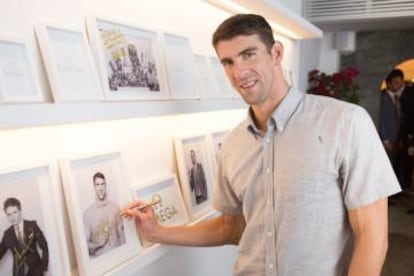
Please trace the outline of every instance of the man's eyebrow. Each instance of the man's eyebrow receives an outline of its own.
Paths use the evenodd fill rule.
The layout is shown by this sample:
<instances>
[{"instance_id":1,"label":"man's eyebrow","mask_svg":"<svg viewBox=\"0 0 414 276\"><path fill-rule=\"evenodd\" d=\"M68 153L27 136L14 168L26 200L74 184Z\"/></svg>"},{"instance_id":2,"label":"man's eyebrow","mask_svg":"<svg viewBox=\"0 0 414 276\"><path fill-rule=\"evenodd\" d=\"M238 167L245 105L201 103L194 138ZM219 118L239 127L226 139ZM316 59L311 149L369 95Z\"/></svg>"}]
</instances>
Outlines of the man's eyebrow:
<instances>
[{"instance_id":1,"label":"man's eyebrow","mask_svg":"<svg viewBox=\"0 0 414 276\"><path fill-rule=\"evenodd\" d=\"M238 56L240 56L248 52L255 51L257 50L257 47L253 46L252 46L250 47L249 47L245 49L238 53Z\"/></svg>"}]
</instances>

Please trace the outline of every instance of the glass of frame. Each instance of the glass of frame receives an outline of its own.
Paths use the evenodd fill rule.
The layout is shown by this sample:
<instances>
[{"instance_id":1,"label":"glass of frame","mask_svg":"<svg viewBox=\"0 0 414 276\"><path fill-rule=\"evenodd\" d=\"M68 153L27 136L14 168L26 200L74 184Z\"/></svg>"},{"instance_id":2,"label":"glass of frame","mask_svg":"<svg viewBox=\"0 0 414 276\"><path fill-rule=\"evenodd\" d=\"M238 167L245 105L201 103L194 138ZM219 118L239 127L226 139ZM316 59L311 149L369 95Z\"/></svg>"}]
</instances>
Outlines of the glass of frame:
<instances>
[{"instance_id":1,"label":"glass of frame","mask_svg":"<svg viewBox=\"0 0 414 276\"><path fill-rule=\"evenodd\" d=\"M120 215L120 207L128 204L130 200L130 188L124 181L121 167L120 152L115 152L61 161L61 170L65 194L72 231L79 271L81 275L101 275L138 254L141 249L134 222L122 219Z\"/></svg>"},{"instance_id":2,"label":"glass of frame","mask_svg":"<svg viewBox=\"0 0 414 276\"><path fill-rule=\"evenodd\" d=\"M216 57L211 56L209 57L208 58L209 62L212 71L213 77L217 86L218 92L217 96L221 98L232 98L236 97L236 93L229 82L227 78L223 68L218 58Z\"/></svg>"},{"instance_id":3,"label":"glass of frame","mask_svg":"<svg viewBox=\"0 0 414 276\"><path fill-rule=\"evenodd\" d=\"M196 87L201 98L218 97L218 89L216 84L215 86L215 79L208 63L207 57L203 55L195 54L193 57L196 85L197 83Z\"/></svg>"},{"instance_id":4,"label":"glass of frame","mask_svg":"<svg viewBox=\"0 0 414 276\"><path fill-rule=\"evenodd\" d=\"M137 199L145 202L149 202L160 199L160 203L155 205L152 207L157 217L159 223L166 226L186 224L190 222L180 189L175 174L149 183L145 185L134 188L134 193ZM146 240L142 240L144 245L146 246L150 245Z\"/></svg>"},{"instance_id":5,"label":"glass of frame","mask_svg":"<svg viewBox=\"0 0 414 276\"><path fill-rule=\"evenodd\" d=\"M0 172L0 200L2 208L0 215L0 275L20 275L22 269L28 269L27 275L43 275L44 271L49 275L71 275L63 224L62 217L62 201L58 197L61 193L57 190L58 172L56 166L46 165L27 167Z\"/></svg>"},{"instance_id":6,"label":"glass of frame","mask_svg":"<svg viewBox=\"0 0 414 276\"><path fill-rule=\"evenodd\" d=\"M212 154L211 155L212 159L211 160L214 165L214 171L216 171L217 167L217 163L219 156L221 147L224 140L229 133L231 131L227 130L222 130L224 131L217 131L210 134L209 138Z\"/></svg>"},{"instance_id":7,"label":"glass of frame","mask_svg":"<svg viewBox=\"0 0 414 276\"><path fill-rule=\"evenodd\" d=\"M162 38L166 68L170 90L171 98L176 99L194 99L199 98L195 84L192 55L190 45L188 38L167 32L161 34Z\"/></svg>"},{"instance_id":8,"label":"glass of frame","mask_svg":"<svg viewBox=\"0 0 414 276\"><path fill-rule=\"evenodd\" d=\"M35 28L37 39L52 91L55 102L74 101L95 101L102 100L103 96L95 66L94 65L88 42L86 36L83 32L48 24L37 24Z\"/></svg>"},{"instance_id":9,"label":"glass of frame","mask_svg":"<svg viewBox=\"0 0 414 276\"><path fill-rule=\"evenodd\" d=\"M88 17L87 22L88 35L95 55L97 59L100 74L105 94L107 100L144 100L167 99L169 98L166 79L162 62L160 42L158 32L147 29L100 18Z\"/></svg>"},{"instance_id":10,"label":"glass of frame","mask_svg":"<svg viewBox=\"0 0 414 276\"><path fill-rule=\"evenodd\" d=\"M196 220L211 210L211 204L213 177L211 164L210 149L206 135L202 135L198 136L176 138L174 140L181 188L187 207L187 209L192 220Z\"/></svg>"},{"instance_id":11,"label":"glass of frame","mask_svg":"<svg viewBox=\"0 0 414 276\"><path fill-rule=\"evenodd\" d=\"M44 101L36 75L32 60L29 55L27 47L27 43L21 40L5 38L0 38L0 102L40 102Z\"/></svg>"}]
</instances>

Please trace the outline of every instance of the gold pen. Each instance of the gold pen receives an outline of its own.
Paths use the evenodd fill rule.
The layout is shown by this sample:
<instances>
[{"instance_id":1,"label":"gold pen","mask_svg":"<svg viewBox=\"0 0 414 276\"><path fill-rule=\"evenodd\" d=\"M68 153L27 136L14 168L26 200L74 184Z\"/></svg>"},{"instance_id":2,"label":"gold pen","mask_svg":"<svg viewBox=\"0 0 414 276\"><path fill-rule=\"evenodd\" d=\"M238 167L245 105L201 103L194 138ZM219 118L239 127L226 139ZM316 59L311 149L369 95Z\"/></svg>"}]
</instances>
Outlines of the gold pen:
<instances>
[{"instance_id":1,"label":"gold pen","mask_svg":"<svg viewBox=\"0 0 414 276\"><path fill-rule=\"evenodd\" d=\"M161 196L156 194L152 196L152 201L144 203L144 204L136 208L137 210L142 211L144 209L155 205L161 203ZM125 211L121 211L121 216L125 214Z\"/></svg>"}]
</instances>

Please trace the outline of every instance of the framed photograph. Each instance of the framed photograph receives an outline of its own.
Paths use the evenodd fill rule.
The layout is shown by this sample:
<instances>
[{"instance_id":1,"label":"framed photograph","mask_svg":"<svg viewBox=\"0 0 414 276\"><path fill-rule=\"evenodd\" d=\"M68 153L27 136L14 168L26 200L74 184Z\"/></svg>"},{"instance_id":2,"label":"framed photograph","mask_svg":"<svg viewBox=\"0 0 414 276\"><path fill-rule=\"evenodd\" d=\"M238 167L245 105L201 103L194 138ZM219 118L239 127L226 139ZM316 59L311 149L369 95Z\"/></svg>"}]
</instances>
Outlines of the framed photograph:
<instances>
[{"instance_id":1,"label":"framed photograph","mask_svg":"<svg viewBox=\"0 0 414 276\"><path fill-rule=\"evenodd\" d=\"M219 131L211 133L210 138L209 136L211 151L214 154L211 154L211 160L214 165L214 172L216 171L217 165L217 161L219 157L221 147L224 140L229 133L231 131L227 130L222 130L224 131Z\"/></svg>"},{"instance_id":2,"label":"framed photograph","mask_svg":"<svg viewBox=\"0 0 414 276\"><path fill-rule=\"evenodd\" d=\"M148 29L104 19L89 17L87 20L87 28L89 37L93 50L98 62L98 66L105 95L107 100L147 100L166 99L169 97L166 78L162 59L160 41L158 33Z\"/></svg>"},{"instance_id":3,"label":"framed photograph","mask_svg":"<svg viewBox=\"0 0 414 276\"><path fill-rule=\"evenodd\" d=\"M82 158L61 161L61 171L72 231L79 271L81 275L101 275L138 254L141 248L135 226L134 221L124 220L120 215L120 209L131 201L129 185L124 181L121 165L121 157L119 152L115 152Z\"/></svg>"},{"instance_id":4,"label":"framed photograph","mask_svg":"<svg viewBox=\"0 0 414 276\"><path fill-rule=\"evenodd\" d=\"M218 88L215 82L215 78L211 69L208 61L207 56L195 54L193 56L194 68L194 72L196 84L196 88L201 98L218 97Z\"/></svg>"},{"instance_id":5,"label":"framed photograph","mask_svg":"<svg viewBox=\"0 0 414 276\"><path fill-rule=\"evenodd\" d=\"M180 138L175 138L175 147L181 188L187 207L187 209L192 220L194 220L211 210L211 202L213 177L210 153L211 153L206 134L201 136L197 136Z\"/></svg>"},{"instance_id":6,"label":"framed photograph","mask_svg":"<svg viewBox=\"0 0 414 276\"><path fill-rule=\"evenodd\" d=\"M233 98L237 95L235 91L232 87L229 81L226 76L225 72L222 65L221 66L220 60L216 57L211 56L209 57L208 58L209 62L212 72L213 77L217 86L218 94L216 95L217 97L226 98Z\"/></svg>"},{"instance_id":7,"label":"framed photograph","mask_svg":"<svg viewBox=\"0 0 414 276\"><path fill-rule=\"evenodd\" d=\"M167 32L161 33L168 80L171 98L176 99L194 99L199 98L195 84L195 78L193 66L192 54L188 38Z\"/></svg>"},{"instance_id":8,"label":"framed photograph","mask_svg":"<svg viewBox=\"0 0 414 276\"><path fill-rule=\"evenodd\" d=\"M41 166L27 167L0 172L0 201L2 206L0 216L0 275L71 275L63 224L61 203L57 197L61 191L57 191L58 173L56 166L42 165Z\"/></svg>"},{"instance_id":9,"label":"framed photograph","mask_svg":"<svg viewBox=\"0 0 414 276\"><path fill-rule=\"evenodd\" d=\"M39 46L50 84L55 102L76 101L96 101L103 100L103 96L97 72L92 58L86 34L80 31L43 23L35 25L35 30Z\"/></svg>"},{"instance_id":10,"label":"framed photograph","mask_svg":"<svg viewBox=\"0 0 414 276\"><path fill-rule=\"evenodd\" d=\"M22 40L4 38L0 38L0 102L6 103L25 102L40 102L44 101L40 88L35 69L27 48L27 43Z\"/></svg>"},{"instance_id":11,"label":"framed photograph","mask_svg":"<svg viewBox=\"0 0 414 276\"><path fill-rule=\"evenodd\" d=\"M134 192L136 199L146 202L159 201L161 202L152 207L160 224L169 226L186 224L190 222L184 201L175 175L171 175L144 185L144 188L140 185L135 188ZM147 241L143 240L143 244L146 246L150 245Z\"/></svg>"}]
</instances>

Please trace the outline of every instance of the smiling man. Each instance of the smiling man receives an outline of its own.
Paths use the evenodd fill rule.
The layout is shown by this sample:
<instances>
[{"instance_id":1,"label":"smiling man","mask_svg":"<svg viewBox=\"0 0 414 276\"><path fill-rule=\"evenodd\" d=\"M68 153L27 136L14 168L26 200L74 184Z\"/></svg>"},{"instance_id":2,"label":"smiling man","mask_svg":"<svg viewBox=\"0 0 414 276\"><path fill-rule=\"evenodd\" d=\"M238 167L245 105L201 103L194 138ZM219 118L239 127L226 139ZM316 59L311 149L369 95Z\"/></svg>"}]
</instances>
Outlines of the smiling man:
<instances>
[{"instance_id":1,"label":"smiling man","mask_svg":"<svg viewBox=\"0 0 414 276\"><path fill-rule=\"evenodd\" d=\"M250 107L246 119L230 133L222 144L213 198L213 206L222 213L220 217L191 226L164 227L157 224L152 211L148 208L142 211L134 209L143 202L133 202L126 209L126 216L135 217L138 225L148 240L168 244L207 246L226 244L239 244L238 258L234 270L234 275L271 275L296 276L380 275L387 248L388 225L387 218L387 197L399 191L399 186L375 128L368 114L360 107L330 98L305 94L289 86L283 77L282 61L284 48L281 43L274 40L271 27L262 16L250 14L238 14L224 21L217 29L213 36L213 45L231 83Z\"/></svg>"}]
</instances>

